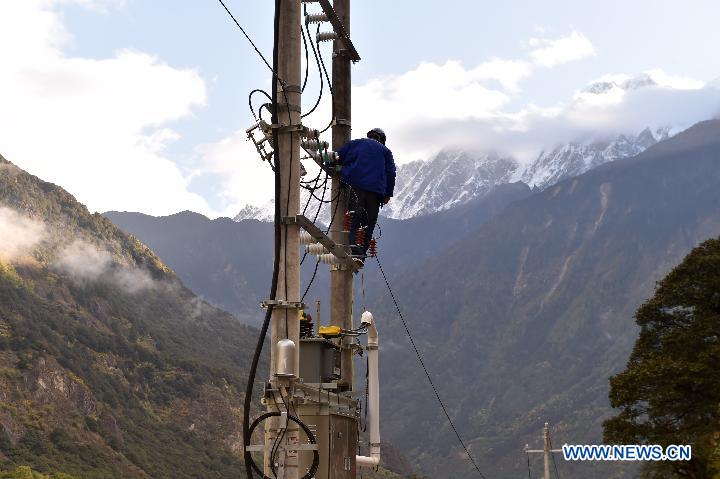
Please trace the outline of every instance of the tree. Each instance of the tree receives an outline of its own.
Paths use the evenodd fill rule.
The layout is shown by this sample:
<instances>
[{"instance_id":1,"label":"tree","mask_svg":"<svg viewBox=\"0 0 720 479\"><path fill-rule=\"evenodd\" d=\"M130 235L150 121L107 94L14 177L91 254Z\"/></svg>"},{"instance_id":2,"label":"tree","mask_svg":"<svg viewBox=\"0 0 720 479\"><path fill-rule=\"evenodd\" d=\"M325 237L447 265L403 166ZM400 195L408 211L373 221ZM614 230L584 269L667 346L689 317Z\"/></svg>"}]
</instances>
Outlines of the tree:
<instances>
[{"instance_id":1,"label":"tree","mask_svg":"<svg viewBox=\"0 0 720 479\"><path fill-rule=\"evenodd\" d=\"M613 407L619 409L619 414L604 423L605 440L612 443L681 444L693 445L693 459L688 462L648 462L642 471L647 478L720 478L720 424L720 240L712 239L698 246L658 285L655 295L638 309L635 316L640 332L625 371L610 378L610 402Z\"/></svg>"}]
</instances>

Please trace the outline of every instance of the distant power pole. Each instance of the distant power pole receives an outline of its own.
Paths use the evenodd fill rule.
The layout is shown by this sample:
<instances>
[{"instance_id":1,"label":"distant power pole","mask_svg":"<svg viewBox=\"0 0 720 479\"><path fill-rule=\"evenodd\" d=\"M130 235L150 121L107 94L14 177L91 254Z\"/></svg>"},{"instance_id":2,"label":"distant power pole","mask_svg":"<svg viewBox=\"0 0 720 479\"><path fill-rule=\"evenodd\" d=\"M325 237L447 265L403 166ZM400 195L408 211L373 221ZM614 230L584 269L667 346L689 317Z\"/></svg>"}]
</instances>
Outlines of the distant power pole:
<instances>
[{"instance_id":1,"label":"distant power pole","mask_svg":"<svg viewBox=\"0 0 720 479\"><path fill-rule=\"evenodd\" d=\"M525 446L525 453L543 453L544 457L544 472L543 479L550 479L550 462L552 458L552 453L557 452L561 452L561 449L552 449L551 444L549 428L549 424L546 422L544 426L543 433L543 450L532 450L528 449L528 445Z\"/></svg>"}]
</instances>

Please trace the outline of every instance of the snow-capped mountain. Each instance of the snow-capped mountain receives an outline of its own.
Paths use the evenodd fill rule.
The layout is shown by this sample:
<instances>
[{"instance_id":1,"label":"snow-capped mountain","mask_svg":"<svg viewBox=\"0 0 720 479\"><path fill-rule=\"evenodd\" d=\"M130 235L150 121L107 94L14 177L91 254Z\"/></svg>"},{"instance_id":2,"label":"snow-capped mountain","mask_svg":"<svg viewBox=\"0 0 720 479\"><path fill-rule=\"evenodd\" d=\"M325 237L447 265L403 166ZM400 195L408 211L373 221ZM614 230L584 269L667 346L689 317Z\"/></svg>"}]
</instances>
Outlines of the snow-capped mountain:
<instances>
[{"instance_id":1,"label":"snow-capped mountain","mask_svg":"<svg viewBox=\"0 0 720 479\"><path fill-rule=\"evenodd\" d=\"M620 135L609 141L572 142L541 153L535 161L522 170L513 179L524 182L530 186L544 189L566 178L577 176L605 163L637 155L652 145L669 137L672 131L667 128L657 129L653 131L647 128L637 135Z\"/></svg>"},{"instance_id":2,"label":"snow-capped mountain","mask_svg":"<svg viewBox=\"0 0 720 479\"><path fill-rule=\"evenodd\" d=\"M515 160L492 154L486 155L471 155L462 151L444 150L430 161L416 161L398 166L394 198L379 212L382 216L398 219L404 219L449 209L485 195L496 185L508 183L519 166ZM234 217L235 221L254 219L262 221L274 221L274 201L270 200L261 206L247 205ZM310 193L306 190L301 190L301 210L306 209L305 215L312 219L315 215L319 202L313 198L305 209ZM317 223L328 224L330 217L330 207L324 204L317 219ZM326 194L326 200L330 199L329 188Z\"/></svg>"},{"instance_id":3,"label":"snow-capped mountain","mask_svg":"<svg viewBox=\"0 0 720 479\"><path fill-rule=\"evenodd\" d=\"M519 165L513 158L503 158L495 154L481 155L472 155L462 151L445 150L429 161L416 161L402 165L398 168L394 199L380 212L384 216L397 219L405 219L448 209L485 195L496 185L508 183Z\"/></svg>"},{"instance_id":4,"label":"snow-capped mountain","mask_svg":"<svg viewBox=\"0 0 720 479\"><path fill-rule=\"evenodd\" d=\"M316 215L318 207L320 203L317 199L312 198L308 190L301 190L300 211L307 217L313 220L317 223L325 225L329 224L330 218L330 209L328 204L323 204L319 214ZM232 219L239 221L251 219L267 222L273 222L275 213L275 201L272 199L262 205L258 206L248 204ZM329 201L331 197L329 184L324 198L324 200ZM321 197L322 189L316 193L316 196Z\"/></svg>"},{"instance_id":5,"label":"snow-capped mountain","mask_svg":"<svg viewBox=\"0 0 720 479\"><path fill-rule=\"evenodd\" d=\"M677 131L666 128L651 130L647 128L637 134L623 134L611 139L568 143L540 153L534 161L524 166L514 159L493 154L477 155L455 150L443 150L431 160L409 162L398 167L395 194L391 202L380 211L381 216L397 219L405 219L445 210L484 196L498 185L521 181L535 188L545 189L564 179L576 176L605 163L637 155L652 145L673 135ZM247 205L236 215L235 220L254 219L270 222L274 219L274 201L270 200L261 206ZM328 224L330 217L330 208L324 204L317 219L317 223ZM319 203L312 198L304 214L313 219ZM301 193L301 211L307 203L309 193L305 189ZM326 199L331 198L328 190Z\"/></svg>"},{"instance_id":6,"label":"snow-capped mountain","mask_svg":"<svg viewBox=\"0 0 720 479\"><path fill-rule=\"evenodd\" d=\"M260 206L257 206L248 204L234 217L234 221L240 221L249 219L253 219L265 222L273 222L275 210L274 205L275 203L273 199Z\"/></svg>"}]
</instances>

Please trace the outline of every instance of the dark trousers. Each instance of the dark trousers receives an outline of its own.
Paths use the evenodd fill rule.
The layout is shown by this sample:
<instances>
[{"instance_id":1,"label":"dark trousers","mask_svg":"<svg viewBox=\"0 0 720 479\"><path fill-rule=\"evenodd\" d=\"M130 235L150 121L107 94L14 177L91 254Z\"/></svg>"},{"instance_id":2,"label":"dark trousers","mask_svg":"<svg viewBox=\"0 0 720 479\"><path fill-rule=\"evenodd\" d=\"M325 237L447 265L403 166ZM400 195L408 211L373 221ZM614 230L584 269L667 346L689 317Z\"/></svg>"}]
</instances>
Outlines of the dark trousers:
<instances>
[{"instance_id":1,"label":"dark trousers","mask_svg":"<svg viewBox=\"0 0 720 479\"><path fill-rule=\"evenodd\" d=\"M352 246L353 254L362 255L366 255L373 232L377 221L379 209L383 199L382 195L365 190L349 186L348 191L349 197L348 202L350 211L354 211L352 224L348 242ZM363 244L358 246L354 246L356 242L356 233L359 227L365 227L365 236Z\"/></svg>"}]
</instances>

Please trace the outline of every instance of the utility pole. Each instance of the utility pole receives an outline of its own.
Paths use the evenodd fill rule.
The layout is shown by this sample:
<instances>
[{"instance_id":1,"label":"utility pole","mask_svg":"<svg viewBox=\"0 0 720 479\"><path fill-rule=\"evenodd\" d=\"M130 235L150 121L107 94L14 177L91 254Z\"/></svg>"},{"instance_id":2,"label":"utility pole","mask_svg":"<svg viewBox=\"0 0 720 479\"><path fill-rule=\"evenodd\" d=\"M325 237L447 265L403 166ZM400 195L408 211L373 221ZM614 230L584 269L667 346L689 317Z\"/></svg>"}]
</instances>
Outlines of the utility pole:
<instances>
[{"instance_id":1,"label":"utility pole","mask_svg":"<svg viewBox=\"0 0 720 479\"><path fill-rule=\"evenodd\" d=\"M348 35L349 19L349 0L335 0L335 7L327 0L281 0L279 12L276 76L273 83L275 104L274 125L268 125L261 119L246 132L263 159L270 160L263 142L273 138L275 167L280 179L280 191L276 192L280 215L280 247L274 253L279 262L276 298L263 301L263 307L272 307L271 324L271 370L263 401L268 411L249 424L246 437L250 438L261 422L265 430L263 445L244 444L248 465L259 474L260 469L250 454L263 451L263 476L281 479L312 477L318 479L355 479L357 466L374 467L380 462L377 365L378 335L371 313L366 312L361 319L362 326L356 330L352 327L353 275L361 266L349 256L348 236L344 222L349 199L339 180L337 156L320 138L320 132L302 125L301 106L301 9L303 4L319 3L324 13L307 15L306 22L330 22L334 32L318 33L317 42L333 39L333 82L334 90L332 142L336 149L350 139L350 63L361 60ZM300 250L301 242L323 262L331 265L331 326L315 329L305 323L301 334L301 322L308 321L300 296ZM301 148L332 177L333 215L330 238L299 211L301 174ZM352 355L355 338L362 334L368 334L368 350L373 366L370 380L372 397L370 457L357 455L359 403L351 394L353 383ZM262 139L255 138L258 132L262 132Z\"/></svg>"},{"instance_id":2,"label":"utility pole","mask_svg":"<svg viewBox=\"0 0 720 479\"><path fill-rule=\"evenodd\" d=\"M333 44L332 73L334 123L332 129L332 146L335 151L351 139L351 60L345 42L337 38ZM353 283L353 272L339 265L331 269L331 324L346 329L352 329ZM331 230L331 237L337 244L348 245L348 234L343 231L344 212L348 211L348 190L342 187L339 177L332 179ZM341 378L338 385L341 390L348 391L353 390L353 366L349 338L344 338L341 353ZM333 0L333 8L338 19L344 28L348 37L350 33L350 0Z\"/></svg>"},{"instance_id":3,"label":"utility pole","mask_svg":"<svg viewBox=\"0 0 720 479\"><path fill-rule=\"evenodd\" d=\"M543 453L544 459L544 472L543 479L550 479L550 462L552 458L552 453L557 452L561 452L561 449L552 449L551 444L549 428L549 423L546 422L544 425L543 434L543 450L530 450L528 445L525 446L525 453Z\"/></svg>"},{"instance_id":4,"label":"utility pole","mask_svg":"<svg viewBox=\"0 0 720 479\"><path fill-rule=\"evenodd\" d=\"M299 209L300 167L301 80L301 0L285 0L280 3L277 77L273 83L276 89L278 124L274 130L278 138L278 149L275 153L275 165L280 170L281 188L279 194L281 225L281 250L273 252L280 257L277 291L271 321L271 358L270 383L278 403L286 402L291 406L295 401L291 393L292 377L299 378L299 323L298 318L300 306L299 226L283 220L297 214ZM283 435L283 444L291 445L299 443L299 428L297 424L281 417L271 419L266 428L265 439L264 470L267 477L283 477L287 479L298 479L298 452L283 448L276 460L278 473L273 472L271 465L272 459L269 449L278 435ZM290 349L290 364L280 364L278 346L282 340L291 340L295 347ZM276 374L286 366L290 368L281 375Z\"/></svg>"}]
</instances>

